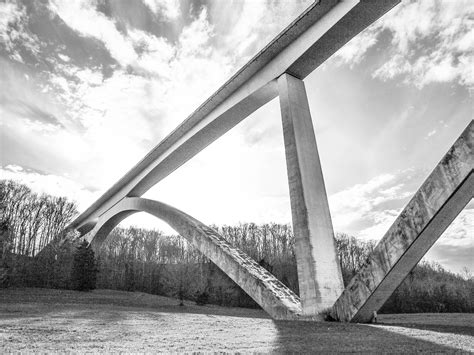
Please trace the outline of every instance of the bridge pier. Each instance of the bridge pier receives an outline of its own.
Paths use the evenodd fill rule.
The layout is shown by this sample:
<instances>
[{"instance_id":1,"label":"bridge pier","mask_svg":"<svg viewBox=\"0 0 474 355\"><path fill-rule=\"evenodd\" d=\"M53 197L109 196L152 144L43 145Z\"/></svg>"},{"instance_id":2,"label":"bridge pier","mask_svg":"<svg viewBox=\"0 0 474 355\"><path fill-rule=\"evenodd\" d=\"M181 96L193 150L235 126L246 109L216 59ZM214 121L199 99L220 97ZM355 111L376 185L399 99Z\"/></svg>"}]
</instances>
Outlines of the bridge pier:
<instances>
[{"instance_id":1,"label":"bridge pier","mask_svg":"<svg viewBox=\"0 0 474 355\"><path fill-rule=\"evenodd\" d=\"M335 245L333 228L317 146L305 88L303 81L288 74L284 74L278 78L278 85L280 101L290 195L292 216L300 295L302 306L303 315L311 316L331 307L343 291L343 282Z\"/></svg>"}]
</instances>

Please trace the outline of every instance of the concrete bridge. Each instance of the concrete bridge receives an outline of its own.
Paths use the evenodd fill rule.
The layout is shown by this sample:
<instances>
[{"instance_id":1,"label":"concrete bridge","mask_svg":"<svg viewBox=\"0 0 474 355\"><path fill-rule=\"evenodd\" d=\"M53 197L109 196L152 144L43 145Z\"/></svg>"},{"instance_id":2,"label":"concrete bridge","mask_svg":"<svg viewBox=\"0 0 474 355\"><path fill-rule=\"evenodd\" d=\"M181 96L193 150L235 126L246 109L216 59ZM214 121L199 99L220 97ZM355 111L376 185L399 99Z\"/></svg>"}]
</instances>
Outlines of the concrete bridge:
<instances>
[{"instance_id":1,"label":"concrete bridge","mask_svg":"<svg viewBox=\"0 0 474 355\"><path fill-rule=\"evenodd\" d=\"M473 156L474 128L472 122L421 188L379 244L363 269L344 290L339 262L336 254L333 229L311 116L303 79L351 39L397 4L399 0L322 0L313 4L242 68L102 196L72 222L68 229L76 229L95 246L99 246L118 223L132 214L141 211L149 213L166 222L216 264L275 319L322 319L322 313L332 310L332 317L342 321L370 321L372 312L378 310L394 290L473 196ZM140 197L148 190L256 110L278 96L280 100L283 127L300 294L300 298L245 254L228 244L216 231L173 207Z\"/></svg>"}]
</instances>

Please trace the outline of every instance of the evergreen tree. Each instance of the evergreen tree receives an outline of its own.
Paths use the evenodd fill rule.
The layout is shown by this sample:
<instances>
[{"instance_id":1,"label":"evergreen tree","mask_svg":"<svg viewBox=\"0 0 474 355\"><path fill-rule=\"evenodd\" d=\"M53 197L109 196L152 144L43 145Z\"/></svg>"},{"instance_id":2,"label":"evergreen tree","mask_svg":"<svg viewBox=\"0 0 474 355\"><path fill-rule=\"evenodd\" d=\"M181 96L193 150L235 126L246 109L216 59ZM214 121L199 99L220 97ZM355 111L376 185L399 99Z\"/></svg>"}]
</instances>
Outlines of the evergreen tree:
<instances>
[{"instance_id":1,"label":"evergreen tree","mask_svg":"<svg viewBox=\"0 0 474 355\"><path fill-rule=\"evenodd\" d=\"M80 291L89 291L96 288L97 265L96 267L94 252L87 242L83 241L78 247L75 252L74 256L71 279L72 279L72 284L74 289Z\"/></svg>"}]
</instances>

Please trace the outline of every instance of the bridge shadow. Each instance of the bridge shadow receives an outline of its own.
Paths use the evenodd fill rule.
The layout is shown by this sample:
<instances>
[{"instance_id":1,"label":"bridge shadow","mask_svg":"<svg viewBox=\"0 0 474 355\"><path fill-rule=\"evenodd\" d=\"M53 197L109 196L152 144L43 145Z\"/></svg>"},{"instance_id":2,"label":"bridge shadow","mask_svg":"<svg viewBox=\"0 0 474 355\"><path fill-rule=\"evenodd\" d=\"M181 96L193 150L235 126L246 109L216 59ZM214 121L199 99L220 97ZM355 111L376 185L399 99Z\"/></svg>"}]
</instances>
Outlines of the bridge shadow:
<instances>
[{"instance_id":1,"label":"bridge shadow","mask_svg":"<svg viewBox=\"0 0 474 355\"><path fill-rule=\"evenodd\" d=\"M474 338L474 324L470 325L457 325L437 324L433 324L425 323L427 324L416 323L394 322L380 322L379 325L384 326L391 326L422 330L426 330L441 333L455 334L464 335L468 335Z\"/></svg>"},{"instance_id":2,"label":"bridge shadow","mask_svg":"<svg viewBox=\"0 0 474 355\"><path fill-rule=\"evenodd\" d=\"M464 335L468 335L474 337L474 328L469 326L453 326L433 324L417 324L395 323L379 323L380 325L384 325L401 327L421 330L425 330L446 333Z\"/></svg>"},{"instance_id":3,"label":"bridge shadow","mask_svg":"<svg viewBox=\"0 0 474 355\"><path fill-rule=\"evenodd\" d=\"M359 324L293 322L274 321L278 334L274 343L274 351L278 353L332 353L336 352L367 353L411 353L416 352L439 353L459 353L460 349L447 344L421 339L411 336L396 333L382 327L373 327L369 325Z\"/></svg>"}]
</instances>

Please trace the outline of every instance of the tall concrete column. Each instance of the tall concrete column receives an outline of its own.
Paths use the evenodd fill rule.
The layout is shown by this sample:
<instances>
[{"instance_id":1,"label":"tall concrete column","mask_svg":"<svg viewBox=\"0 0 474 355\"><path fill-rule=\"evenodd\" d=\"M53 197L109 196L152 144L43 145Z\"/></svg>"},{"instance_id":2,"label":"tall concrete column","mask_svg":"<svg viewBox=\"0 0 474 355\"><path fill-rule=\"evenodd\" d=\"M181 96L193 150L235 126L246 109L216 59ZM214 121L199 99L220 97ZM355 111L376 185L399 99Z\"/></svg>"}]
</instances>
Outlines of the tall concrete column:
<instances>
[{"instance_id":1,"label":"tall concrete column","mask_svg":"<svg viewBox=\"0 0 474 355\"><path fill-rule=\"evenodd\" d=\"M298 274L300 295L303 315L315 315L333 305L343 291L343 282L339 263L336 252L333 229L319 156L305 88L303 81L287 74L283 74L278 80L279 93L281 110L290 195Z\"/></svg>"}]
</instances>

